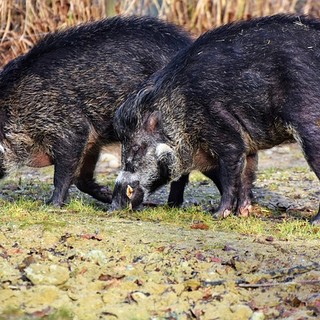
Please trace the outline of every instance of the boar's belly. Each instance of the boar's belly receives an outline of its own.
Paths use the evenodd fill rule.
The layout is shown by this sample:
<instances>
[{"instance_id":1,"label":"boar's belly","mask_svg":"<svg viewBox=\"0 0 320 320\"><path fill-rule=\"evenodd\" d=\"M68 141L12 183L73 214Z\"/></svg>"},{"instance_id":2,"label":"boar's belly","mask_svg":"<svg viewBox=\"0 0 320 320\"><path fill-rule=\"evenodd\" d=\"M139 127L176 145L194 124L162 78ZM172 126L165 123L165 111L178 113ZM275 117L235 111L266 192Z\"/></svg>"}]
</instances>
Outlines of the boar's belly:
<instances>
[{"instance_id":1,"label":"boar's belly","mask_svg":"<svg viewBox=\"0 0 320 320\"><path fill-rule=\"evenodd\" d=\"M212 156L209 152L204 150L205 149L199 148L193 158L193 165L194 169L204 172L214 169L217 165L218 164L218 160Z\"/></svg>"},{"instance_id":2,"label":"boar's belly","mask_svg":"<svg viewBox=\"0 0 320 320\"><path fill-rule=\"evenodd\" d=\"M52 158L47 154L43 152L39 152L37 153L32 155L31 160L29 166L39 168L49 166L53 164Z\"/></svg>"}]
</instances>

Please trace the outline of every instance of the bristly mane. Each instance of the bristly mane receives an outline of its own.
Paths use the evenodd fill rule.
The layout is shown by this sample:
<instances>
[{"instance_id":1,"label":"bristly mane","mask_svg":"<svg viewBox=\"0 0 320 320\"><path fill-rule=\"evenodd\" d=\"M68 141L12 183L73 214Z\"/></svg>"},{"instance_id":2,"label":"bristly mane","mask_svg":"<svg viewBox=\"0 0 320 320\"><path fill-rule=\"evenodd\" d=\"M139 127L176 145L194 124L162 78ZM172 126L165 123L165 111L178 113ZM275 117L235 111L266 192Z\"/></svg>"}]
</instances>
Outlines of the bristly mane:
<instances>
[{"instance_id":1,"label":"bristly mane","mask_svg":"<svg viewBox=\"0 0 320 320\"><path fill-rule=\"evenodd\" d=\"M190 57L196 55L202 46L212 42L234 37L241 33L254 28L260 28L265 26L269 26L273 24L288 25L296 24L305 26L311 29L320 30L320 19L314 19L305 15L300 16L287 14L276 14L276 15L250 19L251 20L243 20L232 22L206 32L196 39L192 45L181 50L179 52L167 65L164 70L170 70L170 73L164 72L160 76L160 78L156 83L157 88L161 84L165 86L167 83L170 87L171 80L182 71L184 67L188 65Z\"/></svg>"},{"instance_id":2,"label":"bristly mane","mask_svg":"<svg viewBox=\"0 0 320 320\"><path fill-rule=\"evenodd\" d=\"M33 62L43 55L62 48L68 48L77 47L81 51L81 45L86 46L97 46L105 41L105 39L117 39L120 32L129 38L135 38L137 33L148 35L151 34L154 39L160 43L162 39L165 39L168 35L172 36L172 30L176 31L178 37L184 35L185 37L178 38L179 41L189 43L187 39L187 33L178 26L170 25L159 19L152 17L138 17L134 16L126 17L119 16L108 18L97 21L83 23L76 26L61 30L56 31L48 34L41 39L25 54L18 57L7 64L0 73L0 88L5 85L2 81L11 82L15 80L23 70L29 68Z\"/></svg>"},{"instance_id":3,"label":"bristly mane","mask_svg":"<svg viewBox=\"0 0 320 320\"><path fill-rule=\"evenodd\" d=\"M308 27L316 30L320 30L320 20L309 17L306 15L280 14L275 14L277 15L268 16L246 20L235 21L221 26L217 28L208 31L198 38L194 43L193 47L197 47L203 42L207 41L209 38L214 37L216 40L219 36L223 37L227 37L230 33L235 34L245 31L254 27L262 27L266 25L275 24L290 24L304 25Z\"/></svg>"},{"instance_id":4,"label":"bristly mane","mask_svg":"<svg viewBox=\"0 0 320 320\"><path fill-rule=\"evenodd\" d=\"M129 36L136 36L137 31L147 34L151 32L153 36L157 36L161 37L170 31L165 22L156 18L150 17L140 17L134 16L126 17L118 16L116 17L108 18L97 21L84 23L78 25L64 30L54 32L47 35L34 47L27 54L28 57L38 56L44 53L63 47L68 47L77 46L81 43L96 43L98 39L103 39L117 37L119 36L119 32ZM177 31L178 29L182 35L183 32L177 25Z\"/></svg>"}]
</instances>

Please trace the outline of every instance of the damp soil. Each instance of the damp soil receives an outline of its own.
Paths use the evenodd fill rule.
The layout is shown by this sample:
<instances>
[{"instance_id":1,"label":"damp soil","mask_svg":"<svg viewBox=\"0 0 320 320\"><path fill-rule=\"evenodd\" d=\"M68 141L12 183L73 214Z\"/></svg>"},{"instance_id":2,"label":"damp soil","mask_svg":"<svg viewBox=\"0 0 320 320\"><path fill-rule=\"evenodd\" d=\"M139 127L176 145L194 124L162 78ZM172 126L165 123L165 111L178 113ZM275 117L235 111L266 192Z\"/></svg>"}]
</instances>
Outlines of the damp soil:
<instances>
[{"instance_id":1,"label":"damp soil","mask_svg":"<svg viewBox=\"0 0 320 320\"><path fill-rule=\"evenodd\" d=\"M0 319L219 319L234 320L249 319L253 320L272 319L320 319L320 270L319 237L314 240L307 240L299 238L281 239L265 234L250 236L238 233L231 229L224 232L212 230L200 222L182 227L168 223L116 217L105 214L89 215L62 210L54 212L56 223L53 228L42 222L22 226L15 222L15 216L9 221L0 220ZM299 212L307 219L317 210L319 198L319 184L314 174L310 171L297 146L284 145L261 153L259 159L259 172L254 192L258 206L278 210L280 215L289 215L290 211ZM187 187L185 207L195 204L217 204L218 194L209 181L195 181ZM167 196L167 189L162 189L149 201L158 204L164 203ZM41 176L49 182L51 178L42 172L28 170L19 173L32 178ZM103 174L108 166L105 160L100 163L98 173ZM111 160L117 161L118 148L107 152L117 156ZM314 232L320 234L320 228L314 228ZM4 191L2 197L9 199Z\"/></svg>"}]
</instances>

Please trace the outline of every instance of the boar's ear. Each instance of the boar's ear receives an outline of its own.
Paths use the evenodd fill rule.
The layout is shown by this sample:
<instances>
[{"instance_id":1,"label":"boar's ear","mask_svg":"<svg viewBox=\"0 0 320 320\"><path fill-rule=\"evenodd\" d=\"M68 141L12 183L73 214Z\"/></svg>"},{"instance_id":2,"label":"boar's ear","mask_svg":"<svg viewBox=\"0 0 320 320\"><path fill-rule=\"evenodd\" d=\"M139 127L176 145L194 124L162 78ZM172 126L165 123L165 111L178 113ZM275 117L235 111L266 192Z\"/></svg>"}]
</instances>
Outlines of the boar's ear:
<instances>
[{"instance_id":1,"label":"boar's ear","mask_svg":"<svg viewBox=\"0 0 320 320\"><path fill-rule=\"evenodd\" d=\"M161 120L161 115L159 111L154 111L149 115L147 116L144 125L145 123L145 128L148 133L153 133L157 131L159 129Z\"/></svg>"}]
</instances>

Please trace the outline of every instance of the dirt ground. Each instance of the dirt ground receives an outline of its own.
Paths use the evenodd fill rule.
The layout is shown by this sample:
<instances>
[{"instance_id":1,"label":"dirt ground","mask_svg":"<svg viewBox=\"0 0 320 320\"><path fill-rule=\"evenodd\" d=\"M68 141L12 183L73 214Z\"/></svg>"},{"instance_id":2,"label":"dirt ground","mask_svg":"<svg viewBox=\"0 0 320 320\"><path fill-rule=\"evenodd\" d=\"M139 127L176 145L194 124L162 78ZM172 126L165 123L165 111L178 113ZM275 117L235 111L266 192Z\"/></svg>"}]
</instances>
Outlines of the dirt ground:
<instances>
[{"instance_id":1,"label":"dirt ground","mask_svg":"<svg viewBox=\"0 0 320 320\"><path fill-rule=\"evenodd\" d=\"M269 235L247 236L233 231L221 232L203 228L178 227L170 224L115 218L100 214L85 215L61 210L56 216L53 228L42 222L22 227L15 224L15 217L10 221L0 221L0 319L193 319L257 320L270 319L289 319L296 320L320 318L320 265L319 240L280 240ZM254 192L259 205L281 208L286 213L294 207L315 212L319 199L319 185L313 173L308 171L307 166L296 146L282 146L262 153L259 159L259 177ZM186 193L186 204L200 202L213 192L210 183L190 184ZM102 173L107 162L116 169L118 158L114 157L115 149L111 149L104 157L97 172ZM151 200L163 202L166 191L162 190ZM314 232L320 233L320 229L315 227Z\"/></svg>"}]
</instances>

